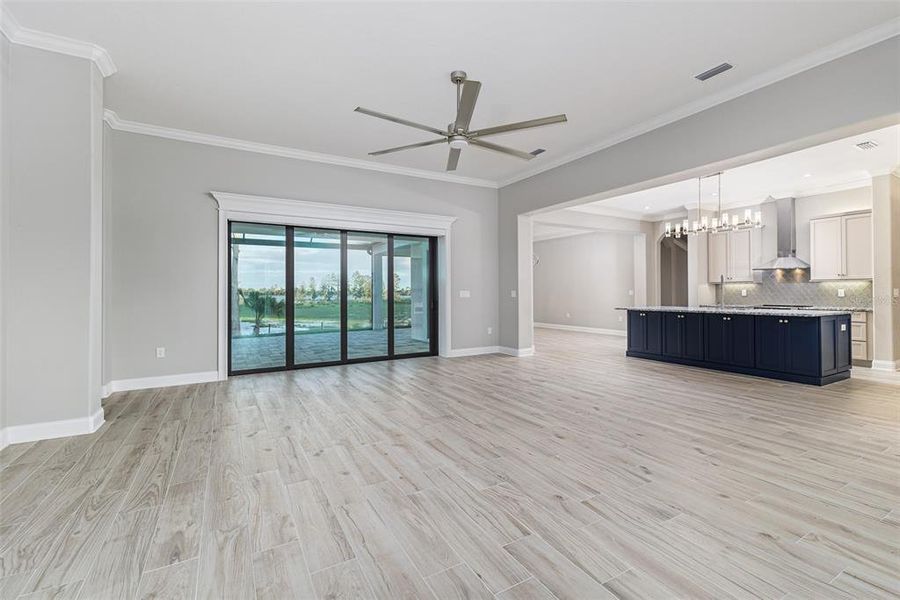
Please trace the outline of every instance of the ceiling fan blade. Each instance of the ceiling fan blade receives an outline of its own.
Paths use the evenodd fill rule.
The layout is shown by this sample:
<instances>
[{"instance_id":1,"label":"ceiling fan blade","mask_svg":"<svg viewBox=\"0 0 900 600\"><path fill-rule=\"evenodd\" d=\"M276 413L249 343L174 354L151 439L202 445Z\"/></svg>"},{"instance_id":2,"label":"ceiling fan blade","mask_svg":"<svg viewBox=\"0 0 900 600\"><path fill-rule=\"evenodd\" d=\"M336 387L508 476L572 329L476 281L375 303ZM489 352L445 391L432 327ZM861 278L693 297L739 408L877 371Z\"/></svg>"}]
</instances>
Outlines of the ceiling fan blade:
<instances>
[{"instance_id":1,"label":"ceiling fan blade","mask_svg":"<svg viewBox=\"0 0 900 600\"><path fill-rule=\"evenodd\" d=\"M529 153L502 146L478 139L469 139L469 144L502 153L518 157L527 160L531 160L535 156Z\"/></svg>"},{"instance_id":2,"label":"ceiling fan blade","mask_svg":"<svg viewBox=\"0 0 900 600\"><path fill-rule=\"evenodd\" d=\"M422 130L444 136L448 136L447 132L436 128L397 117L374 111L360 107L356 107L355 111L364 114Z\"/></svg>"},{"instance_id":3,"label":"ceiling fan blade","mask_svg":"<svg viewBox=\"0 0 900 600\"><path fill-rule=\"evenodd\" d=\"M458 165L459 160L461 152L460 149L451 148L449 153L446 171L455 171Z\"/></svg>"},{"instance_id":4,"label":"ceiling fan blade","mask_svg":"<svg viewBox=\"0 0 900 600\"><path fill-rule=\"evenodd\" d=\"M466 130L469 126L480 90L481 84L479 81L467 80L462 85L462 91L456 118L454 125L454 130Z\"/></svg>"},{"instance_id":5,"label":"ceiling fan blade","mask_svg":"<svg viewBox=\"0 0 900 600\"><path fill-rule=\"evenodd\" d=\"M561 114L552 116L486 128L466 133L471 137L482 137L512 131L537 127L566 122L567 118L565 114Z\"/></svg>"},{"instance_id":6,"label":"ceiling fan blade","mask_svg":"<svg viewBox=\"0 0 900 600\"><path fill-rule=\"evenodd\" d=\"M410 149L428 146L440 143L445 143L447 142L446 138L439 138L439 139L396 147L368 153L371 156L376 156Z\"/></svg>"}]
</instances>

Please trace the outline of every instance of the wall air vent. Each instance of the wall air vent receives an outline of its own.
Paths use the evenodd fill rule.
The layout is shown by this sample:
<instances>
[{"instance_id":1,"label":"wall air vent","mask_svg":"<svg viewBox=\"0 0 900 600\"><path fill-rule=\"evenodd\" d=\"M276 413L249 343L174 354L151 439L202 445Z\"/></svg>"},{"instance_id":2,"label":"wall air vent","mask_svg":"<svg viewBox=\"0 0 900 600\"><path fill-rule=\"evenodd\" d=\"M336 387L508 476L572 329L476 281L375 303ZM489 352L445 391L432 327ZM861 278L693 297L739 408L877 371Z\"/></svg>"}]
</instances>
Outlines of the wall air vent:
<instances>
[{"instance_id":1,"label":"wall air vent","mask_svg":"<svg viewBox=\"0 0 900 600\"><path fill-rule=\"evenodd\" d=\"M538 148L530 152L530 153L532 156L536 156L545 152L546 150L542 148Z\"/></svg>"},{"instance_id":2,"label":"wall air vent","mask_svg":"<svg viewBox=\"0 0 900 600\"><path fill-rule=\"evenodd\" d=\"M726 62L721 64L695 76L696 79L700 81L705 81L713 77L733 68L733 65Z\"/></svg>"},{"instance_id":3,"label":"wall air vent","mask_svg":"<svg viewBox=\"0 0 900 600\"><path fill-rule=\"evenodd\" d=\"M875 141L868 140L856 144L856 147L861 150L871 150L875 149L878 145Z\"/></svg>"}]
</instances>

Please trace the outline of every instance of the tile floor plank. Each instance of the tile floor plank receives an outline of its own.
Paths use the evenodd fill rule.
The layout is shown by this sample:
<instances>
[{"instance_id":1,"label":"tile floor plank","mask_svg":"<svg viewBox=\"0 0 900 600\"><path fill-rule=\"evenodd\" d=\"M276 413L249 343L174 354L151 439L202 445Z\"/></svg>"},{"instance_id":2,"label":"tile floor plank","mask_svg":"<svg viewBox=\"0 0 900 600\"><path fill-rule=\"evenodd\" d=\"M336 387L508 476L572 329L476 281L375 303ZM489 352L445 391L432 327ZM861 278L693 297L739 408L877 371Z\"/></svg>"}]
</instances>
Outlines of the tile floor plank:
<instances>
[{"instance_id":1,"label":"tile floor plank","mask_svg":"<svg viewBox=\"0 0 900 600\"><path fill-rule=\"evenodd\" d=\"M143 573L136 598L140 600L193 600L196 592L197 577L199 558L189 560L176 563L154 570L147 570Z\"/></svg>"}]
</instances>

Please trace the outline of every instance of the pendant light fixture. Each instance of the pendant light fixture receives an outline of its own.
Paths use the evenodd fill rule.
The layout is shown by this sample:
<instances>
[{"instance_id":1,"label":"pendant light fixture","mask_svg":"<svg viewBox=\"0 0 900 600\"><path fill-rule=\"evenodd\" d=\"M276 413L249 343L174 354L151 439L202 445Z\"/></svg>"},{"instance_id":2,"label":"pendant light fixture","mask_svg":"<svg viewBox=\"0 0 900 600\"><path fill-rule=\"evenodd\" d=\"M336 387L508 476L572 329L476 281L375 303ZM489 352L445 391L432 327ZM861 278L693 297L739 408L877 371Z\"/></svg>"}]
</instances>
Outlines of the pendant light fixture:
<instances>
[{"instance_id":1,"label":"pendant light fixture","mask_svg":"<svg viewBox=\"0 0 900 600\"><path fill-rule=\"evenodd\" d=\"M734 230L742 230L763 227L761 210L753 212L750 208L744 210L743 219L737 214L730 215L722 210L722 171L698 178L698 184L697 219L691 224L687 218L680 223L665 222L665 237L672 237L679 238L683 235L697 235L701 233L722 233ZM710 218L701 214L701 201L702 197L701 188L702 180L711 177L717 177L717 207L716 216Z\"/></svg>"}]
</instances>

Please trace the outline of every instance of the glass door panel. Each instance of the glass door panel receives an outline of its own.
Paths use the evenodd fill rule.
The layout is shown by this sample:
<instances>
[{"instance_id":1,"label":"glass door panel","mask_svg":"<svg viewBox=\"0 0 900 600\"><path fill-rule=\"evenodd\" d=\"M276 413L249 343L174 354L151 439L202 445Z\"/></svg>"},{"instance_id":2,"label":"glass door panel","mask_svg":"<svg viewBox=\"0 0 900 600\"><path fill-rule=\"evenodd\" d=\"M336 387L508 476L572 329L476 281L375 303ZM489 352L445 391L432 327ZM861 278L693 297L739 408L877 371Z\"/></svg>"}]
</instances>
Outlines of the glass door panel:
<instances>
[{"instance_id":1,"label":"glass door panel","mask_svg":"<svg viewBox=\"0 0 900 600\"><path fill-rule=\"evenodd\" d=\"M286 250L285 246L286 228L282 226L232 222L230 226L230 333L231 371L242 371L286 367L286 354L285 302L286 298Z\"/></svg>"},{"instance_id":2,"label":"glass door panel","mask_svg":"<svg viewBox=\"0 0 900 600\"><path fill-rule=\"evenodd\" d=\"M300 365L341 361L341 232L294 228L294 365Z\"/></svg>"},{"instance_id":3,"label":"glass door panel","mask_svg":"<svg viewBox=\"0 0 900 600\"><path fill-rule=\"evenodd\" d=\"M430 304L431 306L430 242L429 238L395 236L393 253L394 267L394 326L393 330L395 355L427 353L431 350L430 336L431 324Z\"/></svg>"},{"instance_id":4,"label":"glass door panel","mask_svg":"<svg viewBox=\"0 0 900 600\"><path fill-rule=\"evenodd\" d=\"M347 358L352 359L388 356L387 330L388 326L388 235L381 234L348 232L347 237L347 314L346 318L347 350Z\"/></svg>"}]
</instances>

